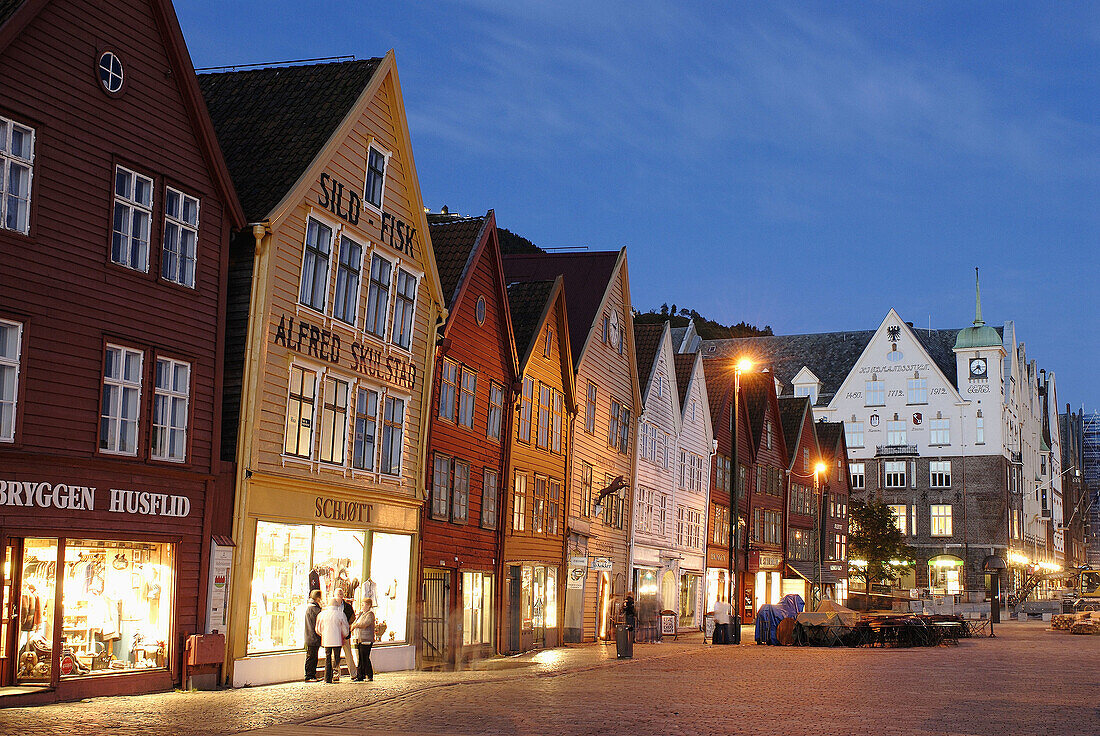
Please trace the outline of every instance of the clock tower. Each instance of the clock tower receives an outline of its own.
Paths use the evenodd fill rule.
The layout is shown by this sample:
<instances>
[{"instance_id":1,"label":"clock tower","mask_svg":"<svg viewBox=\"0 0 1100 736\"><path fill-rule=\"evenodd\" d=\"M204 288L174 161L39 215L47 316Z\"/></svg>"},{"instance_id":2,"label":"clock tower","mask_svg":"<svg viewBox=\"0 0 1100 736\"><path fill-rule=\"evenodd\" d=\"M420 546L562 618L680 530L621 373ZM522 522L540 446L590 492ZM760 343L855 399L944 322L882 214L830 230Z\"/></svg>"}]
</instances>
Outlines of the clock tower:
<instances>
[{"instance_id":1,"label":"clock tower","mask_svg":"<svg viewBox=\"0 0 1100 736\"><path fill-rule=\"evenodd\" d=\"M958 390L962 398L972 403L967 414L966 441L968 445L974 444L980 435L992 452L1000 452L999 434L1001 425L1001 406L1003 402L1003 359L1006 355L1001 337L993 327L987 325L982 318L977 269L975 269L976 313L972 326L965 328L958 333L954 349L956 357ZM977 418L984 419L981 423L983 431L981 435L976 434Z\"/></svg>"}]
</instances>

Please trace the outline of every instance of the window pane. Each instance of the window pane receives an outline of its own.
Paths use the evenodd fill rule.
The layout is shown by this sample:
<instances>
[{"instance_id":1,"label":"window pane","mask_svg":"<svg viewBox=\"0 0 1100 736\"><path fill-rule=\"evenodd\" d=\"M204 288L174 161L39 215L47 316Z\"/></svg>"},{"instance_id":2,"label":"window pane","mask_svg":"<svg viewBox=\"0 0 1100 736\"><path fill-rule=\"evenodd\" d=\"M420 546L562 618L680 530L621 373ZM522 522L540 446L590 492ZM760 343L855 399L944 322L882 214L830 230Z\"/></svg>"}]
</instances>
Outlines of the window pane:
<instances>
[{"instance_id":1,"label":"window pane","mask_svg":"<svg viewBox=\"0 0 1100 736\"><path fill-rule=\"evenodd\" d=\"M299 649L304 646L304 628L301 624L308 599L311 565L312 527L307 525L289 525L257 521L249 616L248 649L250 653L257 652Z\"/></svg>"}]
</instances>

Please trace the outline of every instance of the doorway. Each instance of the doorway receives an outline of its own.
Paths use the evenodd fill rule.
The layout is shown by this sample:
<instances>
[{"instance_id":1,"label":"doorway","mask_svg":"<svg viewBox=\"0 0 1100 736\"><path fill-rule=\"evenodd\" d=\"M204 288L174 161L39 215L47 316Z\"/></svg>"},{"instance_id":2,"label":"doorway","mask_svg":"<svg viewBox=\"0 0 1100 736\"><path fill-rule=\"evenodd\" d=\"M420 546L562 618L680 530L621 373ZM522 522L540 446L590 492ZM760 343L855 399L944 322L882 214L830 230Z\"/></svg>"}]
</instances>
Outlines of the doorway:
<instances>
[{"instance_id":1,"label":"doorway","mask_svg":"<svg viewBox=\"0 0 1100 736\"><path fill-rule=\"evenodd\" d=\"M46 687L53 684L57 659L54 653L55 633L55 607L59 550L58 538L5 538L3 546L3 567L0 588L3 606L3 618L0 624L0 686Z\"/></svg>"},{"instance_id":2,"label":"doorway","mask_svg":"<svg viewBox=\"0 0 1100 736\"><path fill-rule=\"evenodd\" d=\"M423 607L421 617L421 656L425 666L441 666L448 661L449 641L448 615L452 586L450 570L426 568L423 573L422 588Z\"/></svg>"}]
</instances>

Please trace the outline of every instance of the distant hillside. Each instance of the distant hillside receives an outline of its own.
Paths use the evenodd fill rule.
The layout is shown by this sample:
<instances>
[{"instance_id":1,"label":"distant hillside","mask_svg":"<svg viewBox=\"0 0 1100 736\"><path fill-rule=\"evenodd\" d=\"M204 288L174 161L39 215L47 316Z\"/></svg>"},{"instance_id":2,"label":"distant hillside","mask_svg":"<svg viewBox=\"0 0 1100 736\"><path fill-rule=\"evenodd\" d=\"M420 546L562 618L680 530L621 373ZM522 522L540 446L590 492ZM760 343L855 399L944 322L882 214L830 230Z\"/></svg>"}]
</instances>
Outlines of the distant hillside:
<instances>
[{"instance_id":1,"label":"distant hillside","mask_svg":"<svg viewBox=\"0 0 1100 736\"><path fill-rule=\"evenodd\" d=\"M706 318L693 309L679 308L675 304L670 308L667 303L661 306L660 310L655 309L636 315L635 321L639 323L660 323L669 320L673 327L682 327L688 324L689 319L694 320L696 330L703 339L717 339L764 336L772 336L772 329L768 324L761 328L742 322L728 326Z\"/></svg>"}]
</instances>

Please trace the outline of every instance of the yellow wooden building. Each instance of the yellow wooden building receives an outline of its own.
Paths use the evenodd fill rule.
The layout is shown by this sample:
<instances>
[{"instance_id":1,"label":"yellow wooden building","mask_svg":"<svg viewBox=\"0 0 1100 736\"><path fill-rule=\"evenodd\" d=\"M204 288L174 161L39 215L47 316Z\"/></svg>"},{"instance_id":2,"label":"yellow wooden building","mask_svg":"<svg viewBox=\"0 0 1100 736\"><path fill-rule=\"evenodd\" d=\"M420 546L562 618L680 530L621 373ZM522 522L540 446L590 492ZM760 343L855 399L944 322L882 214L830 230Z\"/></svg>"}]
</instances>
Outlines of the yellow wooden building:
<instances>
[{"instance_id":1,"label":"yellow wooden building","mask_svg":"<svg viewBox=\"0 0 1100 736\"><path fill-rule=\"evenodd\" d=\"M205 74L199 80L251 228L235 239L230 266L223 458L236 460L235 544L228 608L228 662L235 687L303 678L304 612L309 591L319 588L327 599L337 588L353 596L357 612L367 596L373 599L381 632L372 657L376 669L403 669L415 666L413 618L418 522L423 498L427 401L436 327L443 315L441 293L415 170L393 51L383 58Z\"/></svg>"}]
</instances>

